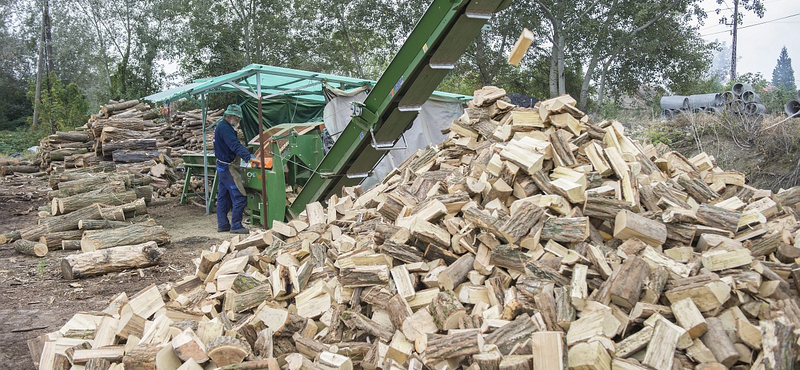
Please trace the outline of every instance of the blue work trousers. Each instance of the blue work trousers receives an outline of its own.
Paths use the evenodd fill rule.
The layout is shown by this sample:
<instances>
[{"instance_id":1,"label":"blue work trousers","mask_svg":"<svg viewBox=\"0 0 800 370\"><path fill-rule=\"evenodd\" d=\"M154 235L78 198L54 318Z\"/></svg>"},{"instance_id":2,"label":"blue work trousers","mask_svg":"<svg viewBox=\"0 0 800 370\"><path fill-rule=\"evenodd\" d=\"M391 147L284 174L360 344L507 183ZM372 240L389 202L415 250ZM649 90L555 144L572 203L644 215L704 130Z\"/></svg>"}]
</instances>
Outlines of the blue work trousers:
<instances>
[{"instance_id":1,"label":"blue work trousers","mask_svg":"<svg viewBox=\"0 0 800 370\"><path fill-rule=\"evenodd\" d=\"M219 178L217 202L217 223L218 229L230 228L232 230L242 228L243 211L246 205L246 197L240 192L235 183L232 176L228 165L217 163L216 170ZM231 222L228 221L228 213L232 211Z\"/></svg>"}]
</instances>

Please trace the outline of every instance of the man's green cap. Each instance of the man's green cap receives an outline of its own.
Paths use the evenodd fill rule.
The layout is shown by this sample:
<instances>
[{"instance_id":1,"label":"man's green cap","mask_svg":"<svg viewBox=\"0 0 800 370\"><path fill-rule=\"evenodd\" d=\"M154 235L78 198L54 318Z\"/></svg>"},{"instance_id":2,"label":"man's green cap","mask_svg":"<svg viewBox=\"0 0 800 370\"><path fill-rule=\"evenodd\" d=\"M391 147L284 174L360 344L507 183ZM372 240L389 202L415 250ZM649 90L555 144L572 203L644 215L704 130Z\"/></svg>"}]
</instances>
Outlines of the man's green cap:
<instances>
[{"instance_id":1,"label":"man's green cap","mask_svg":"<svg viewBox=\"0 0 800 370\"><path fill-rule=\"evenodd\" d=\"M242 111L241 107L239 105L235 104L230 104L224 113L225 116L230 115L238 117L241 119L243 118Z\"/></svg>"}]
</instances>

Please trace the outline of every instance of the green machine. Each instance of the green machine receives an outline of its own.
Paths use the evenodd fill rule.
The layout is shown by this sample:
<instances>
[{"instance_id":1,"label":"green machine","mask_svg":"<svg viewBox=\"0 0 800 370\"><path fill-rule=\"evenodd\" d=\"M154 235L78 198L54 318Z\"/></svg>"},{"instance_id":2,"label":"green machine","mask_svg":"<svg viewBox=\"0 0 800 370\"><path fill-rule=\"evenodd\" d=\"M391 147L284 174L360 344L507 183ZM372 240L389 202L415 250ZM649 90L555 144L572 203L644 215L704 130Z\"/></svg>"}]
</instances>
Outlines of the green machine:
<instances>
[{"instance_id":1,"label":"green machine","mask_svg":"<svg viewBox=\"0 0 800 370\"><path fill-rule=\"evenodd\" d=\"M267 218L270 227L273 220L284 220L287 207L287 193L297 193L307 182L315 169L323 159L325 154L322 135L322 123L303 123L301 124L283 124L272 127L264 132L266 150L265 155L266 195L267 203L265 208L262 202L261 192L262 186L262 172L260 168L244 168L244 185L247 190L247 207L250 213L251 224L263 224L263 217ZM254 138L251 144L258 144L258 138ZM257 150L256 157L261 158Z\"/></svg>"},{"instance_id":2,"label":"green machine","mask_svg":"<svg viewBox=\"0 0 800 370\"><path fill-rule=\"evenodd\" d=\"M274 126L263 132L266 150L265 155L266 195L267 201L266 208L262 203L261 193L262 185L262 173L259 162L255 167L241 169L242 178L247 195L247 208L249 212L251 224L261 225L265 216L271 226L272 220L284 220L287 207L287 199L286 194L299 192L311 176L314 168L318 166L325 154L322 135L323 124L319 122L289 123ZM182 156L186 170L186 176L180 204L185 204L187 197L200 196L191 192L190 182L192 177L203 175L203 154L186 154ZM210 203L215 203L218 183L213 166L209 166L209 174L214 177L209 198ZM258 138L254 138L247 146L256 149L256 157L261 158L258 149ZM208 163L215 163L214 153L208 153Z\"/></svg>"}]
</instances>

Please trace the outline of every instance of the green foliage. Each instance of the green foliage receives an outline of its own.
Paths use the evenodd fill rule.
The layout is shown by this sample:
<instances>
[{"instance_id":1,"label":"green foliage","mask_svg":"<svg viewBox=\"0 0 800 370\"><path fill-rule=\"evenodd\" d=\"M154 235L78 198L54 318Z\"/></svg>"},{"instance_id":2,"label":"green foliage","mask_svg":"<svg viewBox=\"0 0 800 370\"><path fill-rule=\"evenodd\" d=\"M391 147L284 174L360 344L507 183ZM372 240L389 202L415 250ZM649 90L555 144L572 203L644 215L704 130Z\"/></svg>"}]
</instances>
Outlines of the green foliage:
<instances>
[{"instance_id":1,"label":"green foliage","mask_svg":"<svg viewBox=\"0 0 800 370\"><path fill-rule=\"evenodd\" d=\"M784 46L777 61L777 64L772 73L772 85L779 89L794 91L796 88L794 73L791 63L791 58L788 57L788 53L786 47Z\"/></svg>"},{"instance_id":2,"label":"green foliage","mask_svg":"<svg viewBox=\"0 0 800 370\"><path fill-rule=\"evenodd\" d=\"M88 103L81 89L75 83L69 83L65 87L55 74L55 71L43 76L41 87L41 95L40 102L35 106L40 113L39 116L43 124L47 124L51 132L69 130L85 123L88 118L87 112L89 108ZM35 79L29 83L29 89L27 95L31 102L35 104Z\"/></svg>"},{"instance_id":3,"label":"green foliage","mask_svg":"<svg viewBox=\"0 0 800 370\"><path fill-rule=\"evenodd\" d=\"M25 151L26 149L39 144L39 140L49 134L46 129L42 128L38 130L32 130L27 127L19 127L14 130L0 130L0 154L8 155Z\"/></svg>"},{"instance_id":4,"label":"green foliage","mask_svg":"<svg viewBox=\"0 0 800 370\"><path fill-rule=\"evenodd\" d=\"M24 126L27 118L32 111L32 107L30 102L26 96L27 87L25 82L17 79L4 71L0 71L0 89L3 93L0 96L0 130L12 130L18 127Z\"/></svg>"}]
</instances>

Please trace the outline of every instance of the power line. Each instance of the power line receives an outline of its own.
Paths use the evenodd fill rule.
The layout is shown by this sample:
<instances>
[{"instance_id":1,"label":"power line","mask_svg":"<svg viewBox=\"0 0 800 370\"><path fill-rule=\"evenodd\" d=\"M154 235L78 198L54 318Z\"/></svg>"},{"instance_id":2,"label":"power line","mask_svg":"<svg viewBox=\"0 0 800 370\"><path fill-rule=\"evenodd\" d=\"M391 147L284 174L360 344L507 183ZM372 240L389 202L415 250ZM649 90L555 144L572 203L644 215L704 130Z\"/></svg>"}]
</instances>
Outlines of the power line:
<instances>
[{"instance_id":1,"label":"power line","mask_svg":"<svg viewBox=\"0 0 800 370\"><path fill-rule=\"evenodd\" d=\"M739 27L739 29L741 29L748 28L765 24L785 19L793 17L800 16L800 13L794 13L796 14L789 15L771 20L761 22L748 25ZM707 34L700 36L703 37L718 34L729 32L730 31L724 30L726 31L720 31Z\"/></svg>"}]
</instances>

